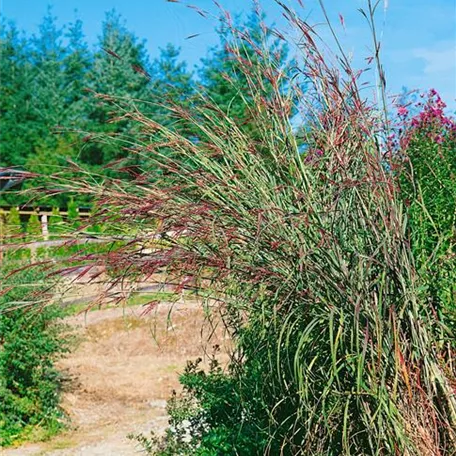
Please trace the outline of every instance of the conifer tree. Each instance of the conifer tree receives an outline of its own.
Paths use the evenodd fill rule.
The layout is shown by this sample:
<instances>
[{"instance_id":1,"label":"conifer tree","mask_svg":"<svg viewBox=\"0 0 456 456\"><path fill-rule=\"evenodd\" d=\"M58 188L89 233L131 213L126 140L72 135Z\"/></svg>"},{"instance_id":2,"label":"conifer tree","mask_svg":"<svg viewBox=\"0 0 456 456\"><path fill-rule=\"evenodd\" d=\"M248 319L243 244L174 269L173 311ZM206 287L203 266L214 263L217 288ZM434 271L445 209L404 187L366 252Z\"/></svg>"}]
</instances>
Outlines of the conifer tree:
<instances>
[{"instance_id":1,"label":"conifer tree","mask_svg":"<svg viewBox=\"0 0 456 456\"><path fill-rule=\"evenodd\" d=\"M88 75L89 87L94 93L133 100L145 99L148 92L148 78L145 74L149 65L144 42L139 42L136 36L128 30L122 17L114 11L107 13L102 28L102 33L99 38L98 49L94 56L92 69ZM91 109L88 114L90 125L89 131L95 136L99 134L102 140L90 143L82 150L81 155L84 162L94 165L104 165L123 157L127 154L120 144L110 141L105 141L106 135L113 136L126 134L132 126L129 121L110 123L110 106L93 98L89 103Z\"/></svg>"},{"instance_id":2,"label":"conifer tree","mask_svg":"<svg viewBox=\"0 0 456 456\"><path fill-rule=\"evenodd\" d=\"M78 204L72 199L68 202L67 213L68 223L71 228L78 228L80 225Z\"/></svg>"},{"instance_id":3,"label":"conifer tree","mask_svg":"<svg viewBox=\"0 0 456 456\"><path fill-rule=\"evenodd\" d=\"M76 19L75 21L69 24L65 37L68 41L68 45L66 50L66 54L63 60L63 68L66 99L67 122L65 126L78 128L82 127L85 123L87 111L87 98L85 89L88 87L88 74L91 68L93 62L93 58L86 42L82 27L84 26L80 19Z\"/></svg>"},{"instance_id":4,"label":"conifer tree","mask_svg":"<svg viewBox=\"0 0 456 456\"><path fill-rule=\"evenodd\" d=\"M6 237L5 239L10 242L16 242L21 235L23 231L21 222L20 218L19 209L16 207L11 207L6 218L6 224L5 231Z\"/></svg>"},{"instance_id":5,"label":"conifer tree","mask_svg":"<svg viewBox=\"0 0 456 456\"><path fill-rule=\"evenodd\" d=\"M40 221L37 213L35 212L30 215L26 227L26 232L28 236L29 240L31 240L36 241L42 234L42 230Z\"/></svg>"},{"instance_id":6,"label":"conifer tree","mask_svg":"<svg viewBox=\"0 0 456 456\"><path fill-rule=\"evenodd\" d=\"M46 146L52 150L56 149L57 138L54 132L57 127L65 124L67 111L65 79L63 63L65 56L65 49L63 43L63 31L57 24L57 20L50 6L39 28L39 34L32 37L32 44L31 55L34 76L32 90L33 90L32 107L37 120L34 131L36 137L35 148L39 146Z\"/></svg>"},{"instance_id":7,"label":"conifer tree","mask_svg":"<svg viewBox=\"0 0 456 456\"><path fill-rule=\"evenodd\" d=\"M34 137L33 128L35 117L31 107L32 99L31 83L32 79L31 63L28 58L29 47L27 41L19 32L14 24L1 21L0 26L0 147L0 166L11 167L9 166L23 167L27 157L32 153Z\"/></svg>"},{"instance_id":8,"label":"conifer tree","mask_svg":"<svg viewBox=\"0 0 456 456\"><path fill-rule=\"evenodd\" d=\"M52 210L52 214L49 218L49 223L48 221L49 228L49 232L52 234L60 234L62 233L64 229L64 225L62 216L60 215L60 211L58 207L53 207Z\"/></svg>"},{"instance_id":9,"label":"conifer tree","mask_svg":"<svg viewBox=\"0 0 456 456\"><path fill-rule=\"evenodd\" d=\"M218 107L236 121L238 125L246 131L251 133L254 129L255 120L246 108L247 104L243 101L243 97L248 97L251 92L246 75L247 71L240 68L240 60L232 55L234 42L239 44L239 40L234 39L232 31L223 18L217 31L221 42L211 49L206 57L202 59L202 65L199 72L201 83L205 92ZM269 28L264 26L265 15L253 9L243 24L238 17L235 28L245 34L245 39L241 41L241 45L237 48L243 60L251 63L252 68L260 68L259 62L263 58L275 59L277 67L282 67L284 71L290 71L290 65L287 61L287 47L273 37ZM266 89L272 92L272 88L265 77L263 82ZM269 50L269 56L264 55L265 48ZM270 93L265 92L266 99Z\"/></svg>"},{"instance_id":10,"label":"conifer tree","mask_svg":"<svg viewBox=\"0 0 456 456\"><path fill-rule=\"evenodd\" d=\"M151 68L151 73L153 77L151 80L151 93L158 100L166 98L181 106L186 106L190 100L194 91L192 77L192 73L188 71L186 62L180 60L180 49L169 43L166 47L160 50L160 56L152 61ZM161 109L158 105L153 105L148 111L151 118L164 125L168 126L174 121L170 117L168 110ZM154 112L149 112L151 108Z\"/></svg>"}]
</instances>

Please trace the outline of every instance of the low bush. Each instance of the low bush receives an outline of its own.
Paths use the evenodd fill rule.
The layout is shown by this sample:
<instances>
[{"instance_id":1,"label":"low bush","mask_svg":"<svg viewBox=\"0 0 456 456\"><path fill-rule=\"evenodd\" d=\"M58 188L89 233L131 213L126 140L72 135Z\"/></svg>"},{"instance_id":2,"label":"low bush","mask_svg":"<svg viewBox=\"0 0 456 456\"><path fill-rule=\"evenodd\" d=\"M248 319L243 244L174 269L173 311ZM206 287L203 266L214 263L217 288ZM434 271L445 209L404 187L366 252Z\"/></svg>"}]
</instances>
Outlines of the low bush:
<instances>
[{"instance_id":1,"label":"low bush","mask_svg":"<svg viewBox=\"0 0 456 456\"><path fill-rule=\"evenodd\" d=\"M142 434L129 437L136 440L147 454L159 456L173 456L177 454L188 456L209 456L238 454L247 455L261 455L269 440L266 430L268 426L268 408L256 390L261 383L261 372L246 372L246 366L243 366L243 372L233 372L226 374L216 360L212 359L208 373L198 366L202 359L198 359L194 362L189 362L180 380L184 392L178 395L175 391L168 403L169 425L164 436L158 436L153 433L149 437Z\"/></svg>"},{"instance_id":2,"label":"low bush","mask_svg":"<svg viewBox=\"0 0 456 456\"><path fill-rule=\"evenodd\" d=\"M46 277L44 273L32 268L26 268L9 276L16 264L7 266L3 265L0 274L1 291L0 300L0 446L6 446L33 436L43 438L51 435L61 428L64 422L64 416L59 406L62 377L56 369L54 363L69 347L69 339L65 335L65 327L58 321L63 312L58 304L49 304L50 297L46 297L45 292L50 289L45 283Z\"/></svg>"}]
</instances>

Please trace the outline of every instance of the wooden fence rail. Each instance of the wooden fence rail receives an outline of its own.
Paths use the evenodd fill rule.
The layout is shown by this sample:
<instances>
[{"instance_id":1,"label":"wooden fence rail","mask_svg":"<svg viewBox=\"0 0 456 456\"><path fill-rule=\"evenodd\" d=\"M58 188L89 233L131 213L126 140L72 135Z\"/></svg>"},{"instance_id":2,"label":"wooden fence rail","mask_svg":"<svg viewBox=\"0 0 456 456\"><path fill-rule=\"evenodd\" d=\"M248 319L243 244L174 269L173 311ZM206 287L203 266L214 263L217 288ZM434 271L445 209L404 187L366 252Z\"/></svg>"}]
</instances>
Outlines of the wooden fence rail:
<instances>
[{"instance_id":1,"label":"wooden fence rail","mask_svg":"<svg viewBox=\"0 0 456 456\"><path fill-rule=\"evenodd\" d=\"M36 214L40 220L43 238L47 240L49 235L48 222L48 218L53 215L53 207L42 207L20 206L16 207L21 218L26 218L32 215ZM0 206L0 225L6 223L6 219L13 206ZM87 208L78 208L78 218L83 219L88 218L90 214L90 210ZM65 209L59 209L59 215L64 217L68 216L68 211Z\"/></svg>"}]
</instances>

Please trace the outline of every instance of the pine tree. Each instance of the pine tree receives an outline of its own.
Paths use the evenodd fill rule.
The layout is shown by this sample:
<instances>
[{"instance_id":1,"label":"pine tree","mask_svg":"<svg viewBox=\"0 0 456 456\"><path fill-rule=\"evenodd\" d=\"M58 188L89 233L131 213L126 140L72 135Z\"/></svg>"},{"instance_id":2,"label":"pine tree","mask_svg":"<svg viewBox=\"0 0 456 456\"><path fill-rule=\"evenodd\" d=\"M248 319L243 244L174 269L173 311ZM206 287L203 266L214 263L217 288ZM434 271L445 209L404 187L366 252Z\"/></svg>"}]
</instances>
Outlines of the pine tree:
<instances>
[{"instance_id":1,"label":"pine tree","mask_svg":"<svg viewBox=\"0 0 456 456\"><path fill-rule=\"evenodd\" d=\"M49 225L49 232L52 234L61 234L64 230L64 224L62 216L60 215L60 211L58 207L54 207L53 209L52 207L52 214L49 218L48 227Z\"/></svg>"},{"instance_id":2,"label":"pine tree","mask_svg":"<svg viewBox=\"0 0 456 456\"><path fill-rule=\"evenodd\" d=\"M63 30L57 26L56 18L49 7L47 13L39 27L39 34L32 37L32 47L31 54L34 78L33 83L33 109L37 119L34 131L36 136L35 148L44 146L54 151L57 146L57 137L53 133L57 127L65 124L67 113L64 66L65 49L63 45Z\"/></svg>"},{"instance_id":3,"label":"pine tree","mask_svg":"<svg viewBox=\"0 0 456 456\"><path fill-rule=\"evenodd\" d=\"M151 81L151 92L154 97L159 100L168 99L182 107L187 105L193 94L194 90L192 84L192 73L188 71L187 64L179 59L180 55L180 49L168 43L165 48L160 50L160 54L159 58L154 59L151 65L151 73L154 77ZM168 126L173 122L168 111L154 104L152 107L145 107L148 114L151 118L161 124Z\"/></svg>"},{"instance_id":4,"label":"pine tree","mask_svg":"<svg viewBox=\"0 0 456 456\"><path fill-rule=\"evenodd\" d=\"M19 209L16 207L11 207L8 214L6 218L6 222L5 233L6 234L5 238L7 242L17 242L23 232L22 226L20 218Z\"/></svg>"},{"instance_id":5,"label":"pine tree","mask_svg":"<svg viewBox=\"0 0 456 456\"><path fill-rule=\"evenodd\" d=\"M180 59L180 50L171 44L169 44L164 48L160 50L160 56L152 61L150 73L153 77L150 82L149 86L150 94L148 97L152 102L141 106L141 111L158 123L174 130L178 130L180 134L190 138L195 137L194 128L192 124L181 119L177 121L168 108L163 107L163 104L173 105L174 104L180 108L186 108L190 107L195 93L192 77L192 73L188 71L186 63ZM137 169L141 172L143 161L142 157L133 156L134 160L129 161L129 167ZM159 170L151 170L157 176L162 172ZM163 149L161 153L167 153Z\"/></svg>"},{"instance_id":6,"label":"pine tree","mask_svg":"<svg viewBox=\"0 0 456 456\"><path fill-rule=\"evenodd\" d=\"M88 74L91 68L93 57L86 42L82 28L83 25L81 19L76 19L74 22L69 24L68 29L65 35L68 41L68 45L66 50L66 54L63 60L64 85L66 94L65 101L65 106L67 114L66 126L72 126L76 128L82 127L85 123L87 112L87 97L85 91L88 85Z\"/></svg>"},{"instance_id":7,"label":"pine tree","mask_svg":"<svg viewBox=\"0 0 456 456\"><path fill-rule=\"evenodd\" d=\"M86 77L91 63L91 56L82 32L82 22L77 20L69 25L66 35L63 29L58 27L50 7L40 26L39 35L33 37L31 54L34 65L34 102L33 107L38 118L32 131L39 134L33 145L33 152L28 157L26 164L27 170L41 174L38 185L45 186L54 173L59 173L62 177L71 178L71 174L68 170L68 159L76 162L81 144L81 135L72 133L71 130L80 130L84 126L86 117L85 96L83 88L87 83ZM58 194L48 199L48 203L59 205L66 205L66 196ZM62 45L65 37L68 41L68 46Z\"/></svg>"},{"instance_id":8,"label":"pine tree","mask_svg":"<svg viewBox=\"0 0 456 456\"><path fill-rule=\"evenodd\" d=\"M33 128L35 117L31 106L33 93L32 88L32 77L31 64L29 60L29 46L24 38L13 23L6 24L3 20L0 24L0 146L0 166L8 167L12 166L23 167L28 156L32 153L34 137Z\"/></svg>"},{"instance_id":9,"label":"pine tree","mask_svg":"<svg viewBox=\"0 0 456 456\"><path fill-rule=\"evenodd\" d=\"M148 79L143 72L146 72L149 65L144 43L138 41L135 35L126 28L125 21L114 10L106 15L98 45L99 50L94 55L93 67L88 76L90 87L96 94L101 94L124 98L124 100L140 100L146 98L148 91ZM91 109L89 113L89 131L102 137L101 141L89 143L81 152L81 157L84 162L94 165L104 165L123 157L127 154L120 145L112 141L103 141L106 136L118 136L126 133L132 128L132 124L128 121L109 123L111 116L110 112L112 108L106 104L93 99L90 103Z\"/></svg>"},{"instance_id":10,"label":"pine tree","mask_svg":"<svg viewBox=\"0 0 456 456\"><path fill-rule=\"evenodd\" d=\"M40 221L37 213L33 212L30 216L27 223L26 228L27 237L31 240L36 241L42 234L42 230Z\"/></svg>"},{"instance_id":11,"label":"pine tree","mask_svg":"<svg viewBox=\"0 0 456 456\"><path fill-rule=\"evenodd\" d=\"M279 39L274 39L270 30L262 25L266 16L254 10L249 15L244 23L239 21L235 28L244 34L245 39L240 41L234 37L231 29L222 18L218 32L220 40L219 45L212 48L206 58L202 59L202 66L199 71L201 83L206 94L219 108L237 122L238 126L251 133L254 129L255 120L249 111L248 107L254 100L245 99L251 91L249 89L249 83L245 75L246 71L240 69L240 59L234 57L232 49L237 46L241 59L245 62L251 62L253 68L258 69L262 59L274 59L277 68L281 68L285 71L290 71L290 65L287 61L287 47L280 43ZM265 99L272 93L272 87L265 77L262 84L266 87ZM267 47L269 55L263 55Z\"/></svg>"},{"instance_id":12,"label":"pine tree","mask_svg":"<svg viewBox=\"0 0 456 456\"><path fill-rule=\"evenodd\" d=\"M72 198L68 204L67 210L67 214L68 222L69 226L73 228L78 228L80 225L78 204Z\"/></svg>"}]
</instances>

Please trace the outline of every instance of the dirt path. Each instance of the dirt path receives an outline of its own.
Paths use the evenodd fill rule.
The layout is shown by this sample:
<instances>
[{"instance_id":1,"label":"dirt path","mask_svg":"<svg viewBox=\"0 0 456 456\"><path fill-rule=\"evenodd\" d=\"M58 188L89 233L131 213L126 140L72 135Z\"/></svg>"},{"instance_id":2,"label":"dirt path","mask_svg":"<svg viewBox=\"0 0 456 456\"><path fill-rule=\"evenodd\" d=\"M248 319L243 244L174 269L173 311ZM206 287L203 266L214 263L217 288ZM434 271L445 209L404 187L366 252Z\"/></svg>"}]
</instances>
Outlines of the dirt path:
<instances>
[{"instance_id":1,"label":"dirt path","mask_svg":"<svg viewBox=\"0 0 456 456\"><path fill-rule=\"evenodd\" d=\"M121 309L117 308L96 311L70 318L68 322L80 332L82 341L74 352L60 363L60 368L72 379L63 397L63 408L71 419L71 428L48 442L26 445L16 449L0 450L1 456L128 456L141 454L135 444L125 437L130 433L162 432L167 423L166 410L166 400L173 389L178 389L178 375L183 369L187 360L202 356L208 346L205 335L211 332L209 327L201 334L201 326L204 322L203 313L194 302L181 302L174 305L172 320L168 319L169 305L162 303L153 315L141 316L142 307ZM210 345L223 341L220 336L216 339L211 339Z\"/></svg>"}]
</instances>

